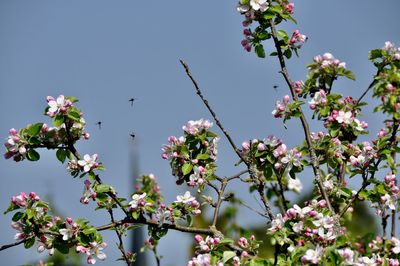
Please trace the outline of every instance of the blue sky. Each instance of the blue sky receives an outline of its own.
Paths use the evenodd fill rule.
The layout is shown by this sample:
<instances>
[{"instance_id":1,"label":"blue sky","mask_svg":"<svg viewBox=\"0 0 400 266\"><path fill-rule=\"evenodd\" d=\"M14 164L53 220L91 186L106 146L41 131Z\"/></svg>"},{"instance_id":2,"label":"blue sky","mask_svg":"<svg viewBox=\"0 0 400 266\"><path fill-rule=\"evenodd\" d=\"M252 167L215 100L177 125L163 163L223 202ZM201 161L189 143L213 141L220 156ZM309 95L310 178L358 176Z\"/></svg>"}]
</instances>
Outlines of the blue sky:
<instances>
[{"instance_id":1,"label":"blue sky","mask_svg":"<svg viewBox=\"0 0 400 266\"><path fill-rule=\"evenodd\" d=\"M275 101L287 93L277 67L276 58L257 59L255 55L244 52L240 44L242 37L241 17L236 11L236 1L177 1L35 0L1 0L0 6L0 137L5 140L11 127L19 128L36 121L50 122L43 114L46 96L73 95L80 99L78 106L83 110L92 139L80 143L78 147L81 153L98 153L107 170L102 176L105 181L115 187L126 198L133 191L130 166L134 157L139 161L138 171L142 174L155 173L168 202L173 201L178 193L183 193L186 187L176 187L166 161L161 160L161 147L168 136L181 134L181 127L188 119L211 118L195 93L179 62L181 58L189 64L204 93L237 143L254 138L263 138L271 134L277 135L291 147L299 143L298 122L289 122L287 131L271 114ZM341 92L357 97L368 85L375 70L367 60L368 50L381 47L388 39L400 46L400 36L398 12L400 4L399 0L371 1L331 1L310 0L295 2L298 25L289 24L284 26L288 31L298 29L309 37L307 44L300 50L300 57L290 61L289 70L294 80L305 80L306 66L314 55L330 52L346 63L349 69L355 72L358 81L339 81L337 87ZM93 206L82 206L79 202L83 187L83 180L73 179L65 173L65 165L60 165L52 152L42 151L42 160L37 163L0 160L0 174L2 181L0 192L0 210L6 209L11 196L23 191L35 191L44 197L51 196L57 209L67 216L88 218L96 225L108 223L107 213L91 211ZM188 255L184 245L190 240L175 233L161 241L160 253L165 256L165 265L184 265ZM237 159L224 138L220 141L219 175L230 175L238 172L243 168L233 166ZM19 265L38 258L37 252L17 247L0 253L0 260L7 265ZM11 215L0 217L1 245L12 242L14 233L10 226ZM110 258L99 265L114 265L118 255L112 234L106 234L110 246L107 251ZM372 133L381 127L379 117L370 115L368 109L363 119L370 123ZM242 223L247 224L262 221L254 214L243 211ZM183 249L171 256L170 241L178 242L173 246ZM244 193L247 187L236 185L231 188ZM128 100L132 97L138 98L132 109ZM137 137L133 143L129 135L133 130ZM100 120L104 122L101 130L94 124ZM281 85L276 91L271 87L275 84ZM254 204L250 195L245 199Z\"/></svg>"}]
</instances>

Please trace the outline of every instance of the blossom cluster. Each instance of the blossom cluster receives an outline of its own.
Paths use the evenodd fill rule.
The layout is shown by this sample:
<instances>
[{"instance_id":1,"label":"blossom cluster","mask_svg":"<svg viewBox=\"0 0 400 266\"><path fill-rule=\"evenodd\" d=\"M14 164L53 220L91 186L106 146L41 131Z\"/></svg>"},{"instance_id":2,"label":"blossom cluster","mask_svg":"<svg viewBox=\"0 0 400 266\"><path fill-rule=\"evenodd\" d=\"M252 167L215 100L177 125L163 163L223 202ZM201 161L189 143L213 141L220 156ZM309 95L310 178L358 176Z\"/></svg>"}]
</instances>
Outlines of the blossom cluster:
<instances>
[{"instance_id":1,"label":"blossom cluster","mask_svg":"<svg viewBox=\"0 0 400 266\"><path fill-rule=\"evenodd\" d=\"M389 57L393 57L395 60L399 60L400 62L400 47L395 47L395 45L391 42L387 41L386 43L385 41L384 48L383 46L382 50L386 51Z\"/></svg>"},{"instance_id":2,"label":"blossom cluster","mask_svg":"<svg viewBox=\"0 0 400 266\"><path fill-rule=\"evenodd\" d=\"M400 193L400 189L397 185L396 175L391 172L389 172L384 178L383 182L375 181L375 185L373 189L366 191L361 192L360 194L363 198L367 198L371 203L371 207L376 209L376 214L379 216L384 217L388 211L396 210L399 205Z\"/></svg>"},{"instance_id":3,"label":"blossom cluster","mask_svg":"<svg viewBox=\"0 0 400 266\"><path fill-rule=\"evenodd\" d=\"M201 212L200 208L200 204L196 199L195 197L191 196L190 192L186 191L183 195L178 195L173 205L174 209L178 209L182 212L183 216L185 214L199 215Z\"/></svg>"},{"instance_id":4,"label":"blossom cluster","mask_svg":"<svg viewBox=\"0 0 400 266\"><path fill-rule=\"evenodd\" d=\"M197 244L196 249L196 254L187 264L187 266L207 266L214 265L218 266L229 265L237 266L242 265L247 265L255 262L250 260L257 254L257 250L259 247L259 242L255 240L255 236L251 235L249 238L241 237L237 241L237 246L241 249L237 253L232 251L221 252L221 248L227 243L232 242L226 239L225 238L223 242L219 237L215 237L207 236L204 238L200 235L196 235L194 238Z\"/></svg>"},{"instance_id":5,"label":"blossom cluster","mask_svg":"<svg viewBox=\"0 0 400 266\"><path fill-rule=\"evenodd\" d=\"M34 161L40 157L34 148L43 147L51 149L58 148L65 148L69 142L75 143L79 138L89 139L90 134L85 131L85 127L86 123L80 111L71 104L75 99L61 95L55 100L52 96L47 96L48 106L46 109L46 114L53 118L53 126L51 127L44 123L37 123L23 128L18 131L14 128L10 129L8 138L4 144L6 148L6 152L4 156L7 159L12 158L17 162L26 159Z\"/></svg>"},{"instance_id":6,"label":"blossom cluster","mask_svg":"<svg viewBox=\"0 0 400 266\"><path fill-rule=\"evenodd\" d=\"M267 167L271 167L276 170L281 174L285 171L289 172L293 170L298 170L302 169L302 155L297 148L295 148L288 150L287 146L279 139L274 136L269 136L262 140L255 139L250 142L246 141L242 143L242 149L241 153L244 158L249 161L255 161L257 166L260 170L264 170ZM302 185L297 180L298 186ZM266 178L270 178L273 176L266 176ZM301 190L297 188L296 190Z\"/></svg>"},{"instance_id":7,"label":"blossom cluster","mask_svg":"<svg viewBox=\"0 0 400 266\"><path fill-rule=\"evenodd\" d=\"M360 144L356 145L350 144L347 145L348 149L348 153L351 154L349 158L350 162L353 167L361 168L362 169L369 166L369 165L373 159L377 158L378 155L377 152L370 142L366 141L365 141Z\"/></svg>"},{"instance_id":8,"label":"blossom cluster","mask_svg":"<svg viewBox=\"0 0 400 266\"><path fill-rule=\"evenodd\" d=\"M285 117L288 112L290 112L290 109L288 108L288 104L290 100L290 99L289 95L285 95L281 101L278 100L276 103L276 107L272 112L272 116L273 114L275 118L280 118Z\"/></svg>"},{"instance_id":9,"label":"blossom cluster","mask_svg":"<svg viewBox=\"0 0 400 266\"><path fill-rule=\"evenodd\" d=\"M345 62L341 62L340 60L335 58L331 53L325 53L322 55L318 55L313 58L314 62L321 68L319 69L324 69L329 67L336 68L346 68L346 64Z\"/></svg>"},{"instance_id":10,"label":"blossom cluster","mask_svg":"<svg viewBox=\"0 0 400 266\"><path fill-rule=\"evenodd\" d=\"M20 194L12 197L10 206L5 213L17 210L14 215L11 227L17 231L14 238L17 240L25 240L25 247L28 248L32 246L37 242L37 251L40 252L47 250L49 255L53 255L56 247L60 250L67 250L72 246L76 246L76 251L88 255L87 264L94 264L97 258L103 261L107 256L101 251L107 244L103 242L101 236L94 227L88 226L86 221L80 220L75 221L71 218L66 218L63 222L59 216L53 216L49 215L50 208L47 203L41 201L39 196L34 191L28 194L21 192Z\"/></svg>"},{"instance_id":11,"label":"blossom cluster","mask_svg":"<svg viewBox=\"0 0 400 266\"><path fill-rule=\"evenodd\" d=\"M98 154L88 155L90 154L85 154L81 160L77 160L73 159L68 162L67 169L74 177L78 176L81 172L84 172L80 175L82 176L96 169L103 169L103 168L100 162L98 162Z\"/></svg>"},{"instance_id":12,"label":"blossom cluster","mask_svg":"<svg viewBox=\"0 0 400 266\"><path fill-rule=\"evenodd\" d=\"M57 97L57 99L51 96L47 96L48 108L47 112L46 113L49 117L53 117L58 114L61 113L61 114L65 114L67 113L69 108L73 106L72 101L64 96L65 95L61 95Z\"/></svg>"},{"instance_id":13,"label":"blossom cluster","mask_svg":"<svg viewBox=\"0 0 400 266\"><path fill-rule=\"evenodd\" d=\"M97 196L97 192L92 188L92 184L89 180L85 180L84 183L84 187L83 194L80 200L80 202L84 204L88 204L90 199L91 199L95 200Z\"/></svg>"},{"instance_id":14,"label":"blossom cluster","mask_svg":"<svg viewBox=\"0 0 400 266\"><path fill-rule=\"evenodd\" d=\"M286 20L290 19L294 20L291 16L294 12L294 4L287 1L276 1L258 0L240 0L236 10L245 17L242 23L244 28L243 31L244 38L241 42L241 44L245 50L250 52L254 46L256 52L259 57L265 57L265 54L263 46L261 42L272 37L268 29L271 25L270 20L272 20L276 17L275 23L279 24L282 20ZM295 30L290 39L284 31L279 31L279 36L285 44L281 47L285 50L284 55L290 58L291 54L290 49L297 50L303 45L307 38L304 34L300 34L299 30ZM250 27L255 21L260 24L253 31Z\"/></svg>"},{"instance_id":15,"label":"blossom cluster","mask_svg":"<svg viewBox=\"0 0 400 266\"><path fill-rule=\"evenodd\" d=\"M300 33L299 30L295 30L292 35L291 39L289 40L289 44L292 48L296 49L300 49L305 42L307 41L308 37L305 35Z\"/></svg>"},{"instance_id":16,"label":"blossom cluster","mask_svg":"<svg viewBox=\"0 0 400 266\"><path fill-rule=\"evenodd\" d=\"M272 112L272 116L273 114L275 118L284 118L284 121L291 119L293 117L299 117L300 115L300 107L303 103L304 102L298 100L291 102L290 101L290 97L289 95L285 95L282 100L282 101L277 100L275 109Z\"/></svg>"},{"instance_id":17,"label":"blossom cluster","mask_svg":"<svg viewBox=\"0 0 400 266\"><path fill-rule=\"evenodd\" d=\"M214 178L213 174L215 170L215 162L217 159L217 151L219 138L213 133L209 131L212 125L210 121L202 119L195 121L190 121L185 125L183 126L184 136L179 137L171 136L168 139L168 144L164 145L162 149L163 151L162 158L170 161L173 175L178 177L177 183L180 184L186 182L190 187L198 186L199 189L202 189L206 183Z\"/></svg>"},{"instance_id":18,"label":"blossom cluster","mask_svg":"<svg viewBox=\"0 0 400 266\"><path fill-rule=\"evenodd\" d=\"M301 93L302 96L305 97L309 94L313 97L316 92L321 92L321 90L324 90L326 94L330 94L333 87L333 84L336 79L341 76L354 80L355 78L354 74L350 71L346 69L346 63L336 58L330 53L325 53L322 55L318 55L313 58L313 62L307 66L309 71L307 77L307 79L302 86L297 86L299 88L297 93Z\"/></svg>"}]
</instances>

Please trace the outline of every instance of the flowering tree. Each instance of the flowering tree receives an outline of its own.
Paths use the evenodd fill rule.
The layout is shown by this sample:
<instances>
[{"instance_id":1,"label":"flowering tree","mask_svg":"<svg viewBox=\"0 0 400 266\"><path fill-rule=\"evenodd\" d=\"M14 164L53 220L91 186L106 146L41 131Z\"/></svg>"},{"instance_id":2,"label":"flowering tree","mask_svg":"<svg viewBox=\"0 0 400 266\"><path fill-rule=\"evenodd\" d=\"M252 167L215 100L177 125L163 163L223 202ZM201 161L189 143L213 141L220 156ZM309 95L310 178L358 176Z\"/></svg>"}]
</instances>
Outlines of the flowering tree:
<instances>
[{"instance_id":1,"label":"flowering tree","mask_svg":"<svg viewBox=\"0 0 400 266\"><path fill-rule=\"evenodd\" d=\"M354 74L346 68L346 64L329 53L315 56L308 66L308 74L305 81L292 81L285 62L297 54L308 38L297 29L291 35L277 28L283 22L294 21L294 5L285 0L241 0L237 9L243 17L243 48L250 53L253 49L261 59L267 55L262 43L270 40L276 49L269 54L278 59L282 74L290 93L277 102L272 114L276 118L285 120L296 119L301 123L304 137L295 148L288 148L283 141L274 136L242 142L240 148L236 145L208 102L185 62L181 62L198 95L236 154L239 162L245 169L232 176L222 177L216 174L219 136L211 130L213 123L204 119L189 122L183 126L183 137L170 136L163 148L162 158L168 161L177 184L197 190L197 197L189 190L171 203L165 203L154 175L145 175L140 178L130 199L121 198L114 187L103 182L100 175L104 168L97 154L86 154L82 156L75 146L77 141L90 138L82 112L77 106L77 98L60 95L56 99L48 95L45 113L51 119L52 126L42 123L31 124L19 130L12 128L5 144L5 158L19 162L25 160L36 161L40 159L39 149L53 149L57 158L74 178L83 179L84 191L80 201L83 205L95 201L99 210L105 210L110 218L110 224L94 227L85 219L61 218L52 214L50 204L41 200L35 192L21 193L12 197L7 213L13 213L11 227L16 230L15 243L1 246L0 251L21 244L28 248L35 246L39 252L47 251L51 256L56 249L62 253L75 252L86 255L88 265L106 259L106 245L100 233L105 230L114 230L118 239L121 259L131 266L137 256L124 247L123 238L129 230L134 230L143 225L147 226L149 236L144 248L154 252L158 266L161 260L156 251L159 240L171 230L193 234L196 245L195 254L187 265L294 265L298 264L319 265L400 265L400 237L396 236L396 222L400 192L396 178L397 170L396 155L399 151L397 138L400 116L400 92L400 49L387 41L381 49L372 50L368 57L377 69L370 85L358 99L334 93L333 83L339 78L355 79ZM239 180L257 196L264 209L259 215L265 218L265 237L258 239L249 231L231 230L219 224L223 204L234 204L235 200L225 189L234 180ZM382 233L370 239L350 234L345 223L351 219L355 204L360 201L368 201L381 221ZM381 102L374 110L387 116L382 129L368 141L358 142L359 135L368 134L368 123L359 119L363 106L367 104L363 100L370 90ZM314 187L311 199L300 204L293 204L285 197L288 191L300 192L302 188L301 175L306 168L311 168ZM325 130L315 133L310 128L304 109L307 103L313 114L312 118L322 123ZM212 219L207 227L195 226L194 218L207 208L212 210ZM258 251L260 243L269 241L274 246L273 257L260 257ZM349 178L361 180L361 186L356 190L348 189ZM123 217L116 217L116 209L123 211ZM278 206L278 211L271 208L271 202ZM209 196L208 189L216 193Z\"/></svg>"}]
</instances>

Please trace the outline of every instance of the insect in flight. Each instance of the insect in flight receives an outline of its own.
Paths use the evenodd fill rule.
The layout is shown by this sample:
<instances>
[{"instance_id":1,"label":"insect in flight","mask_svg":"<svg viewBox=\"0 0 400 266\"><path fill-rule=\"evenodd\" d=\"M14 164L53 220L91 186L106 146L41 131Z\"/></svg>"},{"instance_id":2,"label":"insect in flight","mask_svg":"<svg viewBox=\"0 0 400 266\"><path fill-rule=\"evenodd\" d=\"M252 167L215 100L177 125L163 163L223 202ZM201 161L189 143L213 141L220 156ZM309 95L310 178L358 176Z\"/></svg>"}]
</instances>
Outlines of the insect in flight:
<instances>
[{"instance_id":1,"label":"insect in flight","mask_svg":"<svg viewBox=\"0 0 400 266\"><path fill-rule=\"evenodd\" d=\"M133 131L130 135L132 138L133 140L135 137L135 133Z\"/></svg>"},{"instance_id":2,"label":"insect in flight","mask_svg":"<svg viewBox=\"0 0 400 266\"><path fill-rule=\"evenodd\" d=\"M128 101L131 102L131 106L133 106L134 101L138 99L136 98L132 98Z\"/></svg>"},{"instance_id":3,"label":"insect in flight","mask_svg":"<svg viewBox=\"0 0 400 266\"><path fill-rule=\"evenodd\" d=\"M95 124L98 125L99 129L101 129L102 122L100 121L99 121Z\"/></svg>"}]
</instances>

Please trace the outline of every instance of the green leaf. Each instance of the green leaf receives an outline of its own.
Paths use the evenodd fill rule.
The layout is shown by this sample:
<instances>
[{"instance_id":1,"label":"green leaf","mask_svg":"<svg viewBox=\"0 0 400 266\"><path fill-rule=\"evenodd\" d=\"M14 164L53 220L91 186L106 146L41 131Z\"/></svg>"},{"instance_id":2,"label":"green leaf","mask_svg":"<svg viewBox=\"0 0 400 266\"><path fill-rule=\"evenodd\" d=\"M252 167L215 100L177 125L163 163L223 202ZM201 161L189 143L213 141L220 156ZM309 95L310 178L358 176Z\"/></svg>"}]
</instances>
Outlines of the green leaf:
<instances>
[{"instance_id":1,"label":"green leaf","mask_svg":"<svg viewBox=\"0 0 400 266\"><path fill-rule=\"evenodd\" d=\"M67 157L67 153L65 149L59 149L58 151L57 149L56 155L57 159L62 163L64 163Z\"/></svg>"},{"instance_id":2,"label":"green leaf","mask_svg":"<svg viewBox=\"0 0 400 266\"><path fill-rule=\"evenodd\" d=\"M286 49L288 50L284 50L286 51L283 53L286 58L289 59L291 58L292 54L292 53L290 49Z\"/></svg>"},{"instance_id":3,"label":"green leaf","mask_svg":"<svg viewBox=\"0 0 400 266\"><path fill-rule=\"evenodd\" d=\"M275 13L268 10L263 14L263 18L267 20L269 20L275 17Z\"/></svg>"},{"instance_id":4,"label":"green leaf","mask_svg":"<svg viewBox=\"0 0 400 266\"><path fill-rule=\"evenodd\" d=\"M53 119L52 123L54 127L58 127L62 125L64 122L64 117L63 115L59 113L59 114L56 115Z\"/></svg>"},{"instance_id":5,"label":"green leaf","mask_svg":"<svg viewBox=\"0 0 400 266\"><path fill-rule=\"evenodd\" d=\"M278 37L279 37L283 40L285 41L285 44L289 38L287 33L283 30L278 30L277 33Z\"/></svg>"},{"instance_id":6,"label":"green leaf","mask_svg":"<svg viewBox=\"0 0 400 266\"><path fill-rule=\"evenodd\" d=\"M205 160L209 158L209 154L198 154L196 157L196 159L203 160Z\"/></svg>"},{"instance_id":7,"label":"green leaf","mask_svg":"<svg viewBox=\"0 0 400 266\"><path fill-rule=\"evenodd\" d=\"M66 96L65 98L69 100L73 103L78 102L78 99L76 97L72 96Z\"/></svg>"},{"instance_id":8,"label":"green leaf","mask_svg":"<svg viewBox=\"0 0 400 266\"><path fill-rule=\"evenodd\" d=\"M377 58L381 58L382 57L382 53L381 49L373 49L375 50L371 50L369 53L369 59L372 60Z\"/></svg>"},{"instance_id":9,"label":"green leaf","mask_svg":"<svg viewBox=\"0 0 400 266\"><path fill-rule=\"evenodd\" d=\"M83 230L83 233L87 235L94 234L98 233L97 232L96 228L92 227L90 227L88 228Z\"/></svg>"},{"instance_id":10,"label":"green leaf","mask_svg":"<svg viewBox=\"0 0 400 266\"><path fill-rule=\"evenodd\" d=\"M40 158L40 156L38 152L35 152L37 151L33 149L29 149L26 156L28 160L33 161L38 161Z\"/></svg>"},{"instance_id":11,"label":"green leaf","mask_svg":"<svg viewBox=\"0 0 400 266\"><path fill-rule=\"evenodd\" d=\"M31 137L34 136L38 135L41 130L41 129L43 125L43 123L37 123L33 125L31 125L27 130L29 131L27 131L28 133Z\"/></svg>"},{"instance_id":12,"label":"green leaf","mask_svg":"<svg viewBox=\"0 0 400 266\"><path fill-rule=\"evenodd\" d=\"M232 258L236 256L236 253L232 251L224 251L223 256L223 262L224 264Z\"/></svg>"},{"instance_id":13,"label":"green leaf","mask_svg":"<svg viewBox=\"0 0 400 266\"><path fill-rule=\"evenodd\" d=\"M24 217L25 213L21 212L18 212L14 214L12 218L12 221L15 222L19 221L20 219Z\"/></svg>"},{"instance_id":14,"label":"green leaf","mask_svg":"<svg viewBox=\"0 0 400 266\"><path fill-rule=\"evenodd\" d=\"M102 193L109 192L111 189L109 185L105 184L99 184L101 185L97 185L95 189L97 193Z\"/></svg>"},{"instance_id":15,"label":"green leaf","mask_svg":"<svg viewBox=\"0 0 400 266\"><path fill-rule=\"evenodd\" d=\"M69 253L69 249L67 245L66 244L62 244L58 242L55 242L54 245L55 249L57 249L60 253L64 254L68 254Z\"/></svg>"},{"instance_id":16,"label":"green leaf","mask_svg":"<svg viewBox=\"0 0 400 266\"><path fill-rule=\"evenodd\" d=\"M132 212L132 214L131 214L133 219L136 220L139 218L140 214L140 212Z\"/></svg>"},{"instance_id":17,"label":"green leaf","mask_svg":"<svg viewBox=\"0 0 400 266\"><path fill-rule=\"evenodd\" d=\"M19 209L20 209L20 207L12 203L10 203L9 207L7 209L3 214L6 214L14 210Z\"/></svg>"},{"instance_id":18,"label":"green leaf","mask_svg":"<svg viewBox=\"0 0 400 266\"><path fill-rule=\"evenodd\" d=\"M257 38L261 40L265 40L271 37L269 33L265 31L263 31L257 34Z\"/></svg>"},{"instance_id":19,"label":"green leaf","mask_svg":"<svg viewBox=\"0 0 400 266\"><path fill-rule=\"evenodd\" d=\"M194 166L189 163L186 163L182 166L181 170L182 170L183 175L187 175L188 174L192 171L193 167Z\"/></svg>"},{"instance_id":20,"label":"green leaf","mask_svg":"<svg viewBox=\"0 0 400 266\"><path fill-rule=\"evenodd\" d=\"M35 241L35 237L30 237L32 238L25 239L24 243L24 247L27 249L28 249L34 245Z\"/></svg>"},{"instance_id":21,"label":"green leaf","mask_svg":"<svg viewBox=\"0 0 400 266\"><path fill-rule=\"evenodd\" d=\"M81 118L80 115L81 114L75 111L69 111L68 114L68 118L72 119L71 120L79 122Z\"/></svg>"},{"instance_id":22,"label":"green leaf","mask_svg":"<svg viewBox=\"0 0 400 266\"><path fill-rule=\"evenodd\" d=\"M261 58L265 58L265 52L263 47L264 46L260 44L256 44L255 47L255 51L258 57Z\"/></svg>"}]
</instances>

